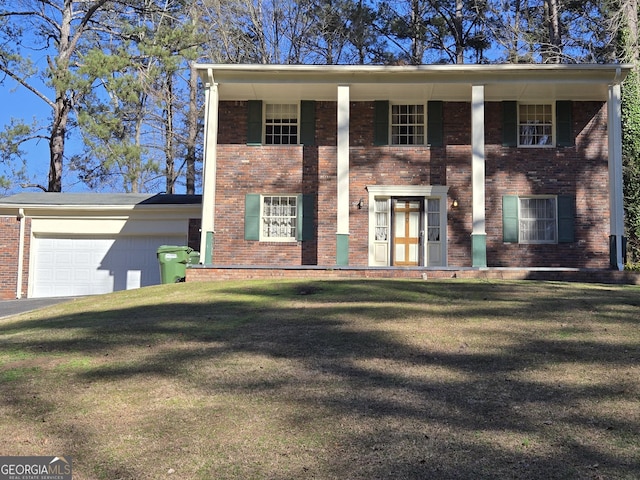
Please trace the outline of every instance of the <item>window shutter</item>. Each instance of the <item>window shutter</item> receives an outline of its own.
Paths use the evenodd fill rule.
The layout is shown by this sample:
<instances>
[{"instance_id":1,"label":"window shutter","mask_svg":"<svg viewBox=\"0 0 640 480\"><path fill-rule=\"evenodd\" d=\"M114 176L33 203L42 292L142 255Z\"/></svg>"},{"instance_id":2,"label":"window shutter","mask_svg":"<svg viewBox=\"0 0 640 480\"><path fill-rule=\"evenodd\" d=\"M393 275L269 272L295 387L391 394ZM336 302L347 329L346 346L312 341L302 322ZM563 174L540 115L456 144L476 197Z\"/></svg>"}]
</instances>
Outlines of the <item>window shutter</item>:
<instances>
[{"instance_id":1,"label":"window shutter","mask_svg":"<svg viewBox=\"0 0 640 480\"><path fill-rule=\"evenodd\" d=\"M250 100L247 104L247 144L262 144L262 101L258 100Z\"/></svg>"},{"instance_id":2,"label":"window shutter","mask_svg":"<svg viewBox=\"0 0 640 480\"><path fill-rule=\"evenodd\" d=\"M300 112L301 116L300 127L300 143L304 145L315 145L315 101L301 101Z\"/></svg>"},{"instance_id":3,"label":"window shutter","mask_svg":"<svg viewBox=\"0 0 640 480\"><path fill-rule=\"evenodd\" d=\"M556 101L556 145L559 147L569 147L574 146L574 140L572 128L572 109L573 103L570 101Z\"/></svg>"},{"instance_id":4,"label":"window shutter","mask_svg":"<svg viewBox=\"0 0 640 480\"><path fill-rule=\"evenodd\" d=\"M375 101L374 122L374 144L380 146L389 144L389 101Z\"/></svg>"},{"instance_id":5,"label":"window shutter","mask_svg":"<svg viewBox=\"0 0 640 480\"><path fill-rule=\"evenodd\" d=\"M562 195L557 197L558 219L558 243L571 243L575 241L575 234L574 230L575 218L575 213L574 196Z\"/></svg>"},{"instance_id":6,"label":"window shutter","mask_svg":"<svg viewBox=\"0 0 640 480\"><path fill-rule=\"evenodd\" d=\"M519 235L518 206L518 196L507 195L503 197L502 213L503 217L503 242L508 243L517 243Z\"/></svg>"},{"instance_id":7,"label":"window shutter","mask_svg":"<svg viewBox=\"0 0 640 480\"><path fill-rule=\"evenodd\" d=\"M260 236L260 206L261 196L258 194L247 194L245 197L245 223L244 227L245 231L244 240L259 240Z\"/></svg>"},{"instance_id":8,"label":"window shutter","mask_svg":"<svg viewBox=\"0 0 640 480\"><path fill-rule=\"evenodd\" d=\"M517 101L502 101L503 111L503 146L508 147L516 147L518 144L518 126Z\"/></svg>"},{"instance_id":9,"label":"window shutter","mask_svg":"<svg viewBox=\"0 0 640 480\"><path fill-rule=\"evenodd\" d=\"M314 219L314 195L298 195L297 200L297 241L307 241L313 239L314 235L313 223Z\"/></svg>"},{"instance_id":10,"label":"window shutter","mask_svg":"<svg viewBox=\"0 0 640 480\"><path fill-rule=\"evenodd\" d=\"M427 124L427 143L434 147L441 147L444 143L443 120L443 101L429 101L427 107L427 113L428 117Z\"/></svg>"}]
</instances>

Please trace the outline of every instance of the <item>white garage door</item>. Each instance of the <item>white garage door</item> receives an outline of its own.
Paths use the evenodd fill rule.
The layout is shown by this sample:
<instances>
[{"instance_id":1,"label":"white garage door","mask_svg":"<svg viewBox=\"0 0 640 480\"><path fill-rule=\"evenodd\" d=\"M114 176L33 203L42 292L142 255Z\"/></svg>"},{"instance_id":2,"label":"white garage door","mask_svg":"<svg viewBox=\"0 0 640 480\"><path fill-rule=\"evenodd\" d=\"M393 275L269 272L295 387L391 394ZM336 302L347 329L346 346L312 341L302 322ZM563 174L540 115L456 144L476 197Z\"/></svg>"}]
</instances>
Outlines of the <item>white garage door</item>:
<instances>
[{"instance_id":1,"label":"white garage door","mask_svg":"<svg viewBox=\"0 0 640 480\"><path fill-rule=\"evenodd\" d=\"M150 237L123 237L116 238L36 238L33 250L34 256L31 298L93 295L141 287L160 283L160 275L156 252L160 245L185 245L186 236Z\"/></svg>"}]
</instances>

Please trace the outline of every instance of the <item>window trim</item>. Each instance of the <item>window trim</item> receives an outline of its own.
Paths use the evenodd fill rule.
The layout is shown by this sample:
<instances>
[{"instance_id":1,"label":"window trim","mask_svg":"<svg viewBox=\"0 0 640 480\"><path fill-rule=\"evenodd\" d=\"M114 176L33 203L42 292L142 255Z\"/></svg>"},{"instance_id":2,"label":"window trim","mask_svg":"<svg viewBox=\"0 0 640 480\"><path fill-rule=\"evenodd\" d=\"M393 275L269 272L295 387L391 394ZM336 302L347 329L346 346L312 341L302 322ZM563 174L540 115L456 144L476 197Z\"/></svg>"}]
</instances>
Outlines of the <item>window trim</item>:
<instances>
[{"instance_id":1,"label":"window trim","mask_svg":"<svg viewBox=\"0 0 640 480\"><path fill-rule=\"evenodd\" d=\"M557 134L556 130L557 126L556 111L556 102L552 101L544 103L538 102L517 102L516 121L517 148L555 148L557 143ZM551 123L550 127L551 135L551 143L542 145L537 143L531 144L525 144L521 143L521 127L527 124L521 124L520 111L520 106L549 106L551 109Z\"/></svg>"},{"instance_id":2,"label":"window trim","mask_svg":"<svg viewBox=\"0 0 640 480\"><path fill-rule=\"evenodd\" d=\"M299 101L286 103L280 102L264 101L264 107L262 110L262 145L272 146L276 146L301 145L301 102ZM270 105L296 105L296 143L267 143L267 110ZM290 126L294 124L286 124Z\"/></svg>"}]
</instances>

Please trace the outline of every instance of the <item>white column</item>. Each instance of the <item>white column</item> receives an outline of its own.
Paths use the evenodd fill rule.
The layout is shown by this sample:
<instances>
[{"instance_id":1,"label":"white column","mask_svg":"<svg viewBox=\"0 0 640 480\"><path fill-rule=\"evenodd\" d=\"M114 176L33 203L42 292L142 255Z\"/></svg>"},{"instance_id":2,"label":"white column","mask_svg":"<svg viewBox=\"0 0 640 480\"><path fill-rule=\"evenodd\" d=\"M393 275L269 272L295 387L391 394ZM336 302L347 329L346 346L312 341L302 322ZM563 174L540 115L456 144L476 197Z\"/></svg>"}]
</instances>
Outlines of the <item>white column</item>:
<instances>
[{"instance_id":1,"label":"white column","mask_svg":"<svg viewBox=\"0 0 640 480\"><path fill-rule=\"evenodd\" d=\"M336 265L349 265L349 260L349 169L349 137L350 115L350 89L349 85L339 85L337 92L337 220L336 243Z\"/></svg>"},{"instance_id":2,"label":"white column","mask_svg":"<svg viewBox=\"0 0 640 480\"><path fill-rule=\"evenodd\" d=\"M608 161L609 183L610 236L612 243L611 247L615 246L615 250L612 254L611 265L619 270L624 270L623 256L624 217L623 194L622 151L621 112L621 88L619 84L609 85L608 112L608 148L609 156Z\"/></svg>"},{"instance_id":3,"label":"white column","mask_svg":"<svg viewBox=\"0 0 640 480\"><path fill-rule=\"evenodd\" d=\"M350 101L350 87L347 85L338 85L337 110L337 234L349 234L349 128L350 120L349 113Z\"/></svg>"},{"instance_id":4,"label":"white column","mask_svg":"<svg viewBox=\"0 0 640 480\"><path fill-rule=\"evenodd\" d=\"M485 214L485 117L484 94L484 85L472 85L471 123L472 165L471 171L472 177L472 265L479 267L486 267L486 237Z\"/></svg>"},{"instance_id":5,"label":"white column","mask_svg":"<svg viewBox=\"0 0 640 480\"><path fill-rule=\"evenodd\" d=\"M218 86L214 81L212 71L209 71L205 88L205 102L203 164L202 224L201 222L200 263L210 263L212 258L213 238L215 230L215 212L217 140L218 122Z\"/></svg>"}]
</instances>

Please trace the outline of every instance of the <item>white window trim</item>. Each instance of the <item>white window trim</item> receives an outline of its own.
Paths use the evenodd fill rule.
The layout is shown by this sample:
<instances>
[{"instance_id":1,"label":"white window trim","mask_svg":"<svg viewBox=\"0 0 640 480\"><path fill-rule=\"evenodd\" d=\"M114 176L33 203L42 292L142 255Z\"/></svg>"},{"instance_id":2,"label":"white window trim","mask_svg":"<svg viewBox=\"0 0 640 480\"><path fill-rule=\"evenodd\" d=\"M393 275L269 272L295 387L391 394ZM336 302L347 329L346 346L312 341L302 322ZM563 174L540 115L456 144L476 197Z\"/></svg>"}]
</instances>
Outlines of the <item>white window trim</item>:
<instances>
[{"instance_id":1,"label":"white window trim","mask_svg":"<svg viewBox=\"0 0 640 480\"><path fill-rule=\"evenodd\" d=\"M423 197L425 200L429 198L440 198L440 219L441 235L440 240L442 247L443 266L447 266L448 252L447 243L447 236L448 230L447 225L447 198L448 186L416 185L368 185L366 188L368 192L368 263L371 267L375 265L373 248L376 234L375 227L376 223L375 214L375 201L376 197ZM427 259L427 242L424 242L423 258ZM426 208L424 214L427 215Z\"/></svg>"},{"instance_id":2,"label":"white window trim","mask_svg":"<svg viewBox=\"0 0 640 480\"><path fill-rule=\"evenodd\" d=\"M529 101L523 102L519 101L517 104L517 136L518 148L552 148L556 147L557 138L556 137L556 101ZM520 144L520 105L551 105L551 129L552 141L550 145L528 144Z\"/></svg>"},{"instance_id":3,"label":"white window trim","mask_svg":"<svg viewBox=\"0 0 640 480\"><path fill-rule=\"evenodd\" d=\"M292 102L280 101L264 101L264 106L262 114L262 146L285 146L300 145L300 125L301 105L299 101ZM266 143L267 133L267 105L296 105L297 109L296 114L297 138L297 142L289 144L282 144Z\"/></svg>"},{"instance_id":4,"label":"white window trim","mask_svg":"<svg viewBox=\"0 0 640 480\"><path fill-rule=\"evenodd\" d=\"M298 211L299 206L297 203L299 195L297 194L284 193L282 194L260 194L260 215L259 238L259 242L266 242L289 243L296 242L298 241L296 237L268 237L264 235L263 226L265 214L264 213L264 201L265 197L292 197L296 198L296 214L294 218L298 222Z\"/></svg>"},{"instance_id":5,"label":"white window trim","mask_svg":"<svg viewBox=\"0 0 640 480\"><path fill-rule=\"evenodd\" d=\"M523 195L518 197L518 244L541 245L553 245L558 244L559 229L558 220L558 200L557 195ZM552 241L548 240L523 240L520 222L522 221L521 204L521 200L525 200L528 199L555 199L555 240Z\"/></svg>"},{"instance_id":6,"label":"white window trim","mask_svg":"<svg viewBox=\"0 0 640 480\"><path fill-rule=\"evenodd\" d=\"M388 133L389 145L395 147L407 147L424 146L428 145L427 139L427 135L428 105L424 103L396 102L390 102L388 123L389 127ZM423 143L415 144L399 144L393 143L393 106L417 106L419 105L423 106Z\"/></svg>"}]
</instances>

